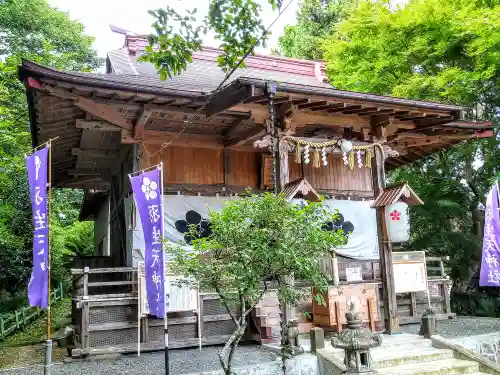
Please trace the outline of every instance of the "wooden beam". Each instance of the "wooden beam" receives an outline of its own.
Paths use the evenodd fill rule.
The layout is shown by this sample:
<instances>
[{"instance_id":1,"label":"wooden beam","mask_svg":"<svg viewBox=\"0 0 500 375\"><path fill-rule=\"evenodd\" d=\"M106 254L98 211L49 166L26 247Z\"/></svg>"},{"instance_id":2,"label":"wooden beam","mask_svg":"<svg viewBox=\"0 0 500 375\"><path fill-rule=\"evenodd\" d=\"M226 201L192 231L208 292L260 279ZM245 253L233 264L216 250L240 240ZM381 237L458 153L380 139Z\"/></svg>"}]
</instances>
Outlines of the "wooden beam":
<instances>
[{"instance_id":1,"label":"wooden beam","mask_svg":"<svg viewBox=\"0 0 500 375\"><path fill-rule=\"evenodd\" d=\"M253 128L246 131L241 134L241 136L236 139L225 144L226 147L238 147L242 146L248 142L256 140L260 138L266 134L266 130L263 126L257 126Z\"/></svg>"},{"instance_id":2,"label":"wooden beam","mask_svg":"<svg viewBox=\"0 0 500 375\"><path fill-rule=\"evenodd\" d=\"M251 97L254 96L255 90L254 86L252 85L235 86L235 83L234 83L228 87L224 90L214 94L205 109L208 116L216 115L228 109L237 104L238 104Z\"/></svg>"},{"instance_id":3,"label":"wooden beam","mask_svg":"<svg viewBox=\"0 0 500 375\"><path fill-rule=\"evenodd\" d=\"M375 110L371 110L367 108L366 108L356 114L359 116L367 116L382 114L391 114L393 113L393 109L390 109L378 108Z\"/></svg>"},{"instance_id":4,"label":"wooden beam","mask_svg":"<svg viewBox=\"0 0 500 375\"><path fill-rule=\"evenodd\" d=\"M71 152L73 156L78 156L95 158L110 159L115 159L120 154L116 151L112 151L97 149L91 149L73 148Z\"/></svg>"},{"instance_id":5,"label":"wooden beam","mask_svg":"<svg viewBox=\"0 0 500 375\"><path fill-rule=\"evenodd\" d=\"M89 183L101 183L103 182L102 178L98 177L84 176L86 177L70 177L58 180L54 183L54 187L63 187L67 186L71 184L73 186L77 184L81 185Z\"/></svg>"},{"instance_id":6,"label":"wooden beam","mask_svg":"<svg viewBox=\"0 0 500 375\"><path fill-rule=\"evenodd\" d=\"M338 127L343 127L359 129L363 127L370 127L370 120L365 117L338 114L332 115L324 115L308 111L303 111L297 110L293 118L299 128L308 124L314 124ZM239 105L231 108L235 110L251 110L254 117L257 116L266 119L268 115L267 107L251 104L247 104L245 105Z\"/></svg>"},{"instance_id":7,"label":"wooden beam","mask_svg":"<svg viewBox=\"0 0 500 375\"><path fill-rule=\"evenodd\" d=\"M145 126L152 114L152 111L143 106L141 110L138 118L134 127L134 133L133 135L134 139L138 140L142 139L142 138L144 134Z\"/></svg>"},{"instance_id":8,"label":"wooden beam","mask_svg":"<svg viewBox=\"0 0 500 375\"><path fill-rule=\"evenodd\" d=\"M327 110L327 111L331 109L342 108L344 107L343 103L328 103L322 106L318 106L311 109L313 111Z\"/></svg>"},{"instance_id":9,"label":"wooden beam","mask_svg":"<svg viewBox=\"0 0 500 375\"><path fill-rule=\"evenodd\" d=\"M227 138L225 139L230 139L236 137L237 134L240 133L243 128L247 123L245 120L241 119L242 120L237 120L226 133L225 137Z\"/></svg>"},{"instance_id":10,"label":"wooden beam","mask_svg":"<svg viewBox=\"0 0 500 375\"><path fill-rule=\"evenodd\" d=\"M118 132L122 130L123 129L106 121L88 121L80 119L76 119L75 124L76 122L76 128L81 129L95 131L109 131Z\"/></svg>"},{"instance_id":11,"label":"wooden beam","mask_svg":"<svg viewBox=\"0 0 500 375\"><path fill-rule=\"evenodd\" d=\"M323 106L327 104L327 101L323 100L321 101L311 101L307 103L301 104L298 105L298 108L301 109L308 109L316 107Z\"/></svg>"},{"instance_id":12,"label":"wooden beam","mask_svg":"<svg viewBox=\"0 0 500 375\"><path fill-rule=\"evenodd\" d=\"M171 142L171 146L184 147L194 147L203 148L220 149L224 148L224 138L219 136L214 136L194 134L158 131L150 130L145 130L142 141L135 140L130 133L122 133L122 144L137 144L143 142L147 144L160 145Z\"/></svg>"},{"instance_id":13,"label":"wooden beam","mask_svg":"<svg viewBox=\"0 0 500 375\"><path fill-rule=\"evenodd\" d=\"M96 169L80 168L78 169L72 169L68 170L68 175L73 176L103 176L108 174L109 176L110 170L106 169Z\"/></svg>"},{"instance_id":14,"label":"wooden beam","mask_svg":"<svg viewBox=\"0 0 500 375\"><path fill-rule=\"evenodd\" d=\"M350 105L343 103L342 102L342 106L340 106L327 110L327 112L332 113L339 113L353 110L358 111L362 110L362 106L360 105Z\"/></svg>"},{"instance_id":15,"label":"wooden beam","mask_svg":"<svg viewBox=\"0 0 500 375\"><path fill-rule=\"evenodd\" d=\"M95 102L89 99L79 96L74 102L76 106L88 112L97 117L107 121L124 129L128 130L132 130L133 126L131 122L124 117L117 109L101 104Z\"/></svg>"}]
</instances>

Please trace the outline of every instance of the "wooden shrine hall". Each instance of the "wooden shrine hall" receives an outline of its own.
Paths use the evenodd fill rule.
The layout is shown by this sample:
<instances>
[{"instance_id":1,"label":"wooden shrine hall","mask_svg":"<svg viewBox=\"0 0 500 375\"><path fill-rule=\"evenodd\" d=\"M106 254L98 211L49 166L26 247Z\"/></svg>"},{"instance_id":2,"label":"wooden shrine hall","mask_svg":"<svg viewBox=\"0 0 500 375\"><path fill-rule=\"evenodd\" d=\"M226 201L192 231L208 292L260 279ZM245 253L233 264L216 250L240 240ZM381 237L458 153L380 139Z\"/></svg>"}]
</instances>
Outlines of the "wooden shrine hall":
<instances>
[{"instance_id":1,"label":"wooden shrine hall","mask_svg":"<svg viewBox=\"0 0 500 375\"><path fill-rule=\"evenodd\" d=\"M140 309L137 299L137 263L141 253L140 232L127 174L163 161L166 209L180 207L170 215L184 219L182 207L231 198L248 188L257 191L273 190L276 180L278 190L296 197L315 200L320 193L334 204L364 204L373 215L373 236L355 231L361 225L349 219L359 240L349 251L339 252L335 263L325 259L325 271L331 274L332 284L345 290L333 289L328 298L333 303L350 296L363 299L367 289L373 296L369 314L391 333L400 324L416 322L429 305L446 319L450 314L448 288L449 282L443 273L428 278L428 292L411 292L404 295L404 305L396 296L391 243L387 240L384 207L402 198L418 200L406 187L391 189L385 187L385 172L403 166L464 141L493 136L493 124L467 122L461 106L336 90L326 82L324 63L258 55L247 57L246 67L237 71L220 91L212 93L225 76L215 62L220 51L206 48L194 54L193 61L181 75L162 81L152 65L138 60L148 42L128 33L123 48L108 53L105 74L60 71L23 60L18 77L25 84L29 108L33 147L54 138L52 153L53 187L85 189L80 219L95 221L95 256L76 259L72 271L74 277L73 298L76 354L90 354L113 348L120 351L132 351L137 340L137 314ZM169 312L169 328L173 348L222 343L232 331L232 322L214 295L207 291L194 296L196 307ZM276 300L268 295L252 316L254 329L248 337L259 340L270 335L276 324ZM162 348L163 322L145 316L140 333L142 346ZM301 316L301 330L306 331L314 324L323 324L321 320L309 321ZM359 266L361 281L349 280L353 263ZM305 300L303 308L320 316L322 312ZM342 325L338 316L330 316L328 325ZM192 117L212 94L212 99L191 122ZM179 235L172 226L172 237ZM374 250L368 254L364 244Z\"/></svg>"}]
</instances>

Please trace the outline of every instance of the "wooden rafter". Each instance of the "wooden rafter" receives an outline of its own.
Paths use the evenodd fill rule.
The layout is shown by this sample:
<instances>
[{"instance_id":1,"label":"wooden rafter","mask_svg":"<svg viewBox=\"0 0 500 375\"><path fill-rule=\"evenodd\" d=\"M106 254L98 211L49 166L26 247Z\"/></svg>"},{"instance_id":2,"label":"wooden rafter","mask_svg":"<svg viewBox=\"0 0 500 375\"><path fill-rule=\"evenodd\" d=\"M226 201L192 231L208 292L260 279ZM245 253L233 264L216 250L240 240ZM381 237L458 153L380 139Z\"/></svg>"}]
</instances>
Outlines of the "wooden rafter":
<instances>
[{"instance_id":1,"label":"wooden rafter","mask_svg":"<svg viewBox=\"0 0 500 375\"><path fill-rule=\"evenodd\" d=\"M122 116L121 112L115 108L110 107L104 104L98 103L90 99L72 93L64 89L47 85L43 86L51 95L60 97L64 99L72 100L75 105L86 112L90 113L94 116L102 119L123 129L130 130L133 128L132 124L126 118Z\"/></svg>"},{"instance_id":2,"label":"wooden rafter","mask_svg":"<svg viewBox=\"0 0 500 375\"><path fill-rule=\"evenodd\" d=\"M76 119L75 123L76 127L76 128L81 129L95 131L103 131L108 132L113 131L118 132L122 130L123 129L106 121L98 121L100 120L93 121L89 121L80 119Z\"/></svg>"},{"instance_id":3,"label":"wooden rafter","mask_svg":"<svg viewBox=\"0 0 500 375\"><path fill-rule=\"evenodd\" d=\"M225 144L226 147L238 147L242 146L248 142L250 142L260 138L266 134L266 129L261 126L257 126L244 132L236 139Z\"/></svg>"}]
</instances>

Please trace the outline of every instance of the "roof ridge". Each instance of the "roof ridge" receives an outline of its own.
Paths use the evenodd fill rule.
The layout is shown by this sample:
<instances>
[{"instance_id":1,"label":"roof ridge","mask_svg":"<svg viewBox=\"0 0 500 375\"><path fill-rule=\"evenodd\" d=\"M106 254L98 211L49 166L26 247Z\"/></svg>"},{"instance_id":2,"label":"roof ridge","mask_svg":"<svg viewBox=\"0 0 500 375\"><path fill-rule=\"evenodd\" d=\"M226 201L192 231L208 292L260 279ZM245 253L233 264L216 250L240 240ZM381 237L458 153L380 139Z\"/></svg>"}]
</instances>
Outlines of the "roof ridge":
<instances>
[{"instance_id":1,"label":"roof ridge","mask_svg":"<svg viewBox=\"0 0 500 375\"><path fill-rule=\"evenodd\" d=\"M326 67L325 63L322 61L300 59L264 54L255 53L247 57L245 61L246 66L261 69L277 71L315 77L320 82L327 83L328 81L325 73ZM129 55L135 56L142 53L149 42L146 35L142 35L111 25L111 31L124 35L124 47ZM200 51L193 52L193 59L212 61L217 61L217 57L224 51L214 47L202 46Z\"/></svg>"}]
</instances>

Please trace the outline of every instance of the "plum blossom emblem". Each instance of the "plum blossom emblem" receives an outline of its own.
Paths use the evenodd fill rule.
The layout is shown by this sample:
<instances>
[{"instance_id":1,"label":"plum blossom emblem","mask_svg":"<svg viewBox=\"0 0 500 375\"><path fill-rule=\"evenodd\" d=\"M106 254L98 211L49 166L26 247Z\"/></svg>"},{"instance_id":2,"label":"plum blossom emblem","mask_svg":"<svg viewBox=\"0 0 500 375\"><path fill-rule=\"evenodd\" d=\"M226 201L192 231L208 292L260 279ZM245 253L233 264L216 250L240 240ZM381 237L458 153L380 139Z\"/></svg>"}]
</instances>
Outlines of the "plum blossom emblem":
<instances>
[{"instance_id":1,"label":"plum blossom emblem","mask_svg":"<svg viewBox=\"0 0 500 375\"><path fill-rule=\"evenodd\" d=\"M394 221L400 221L401 219L401 213L399 211L395 210L394 211L390 213L391 220Z\"/></svg>"},{"instance_id":2,"label":"plum blossom emblem","mask_svg":"<svg viewBox=\"0 0 500 375\"><path fill-rule=\"evenodd\" d=\"M141 189L142 191L145 195L146 200L152 200L156 199L158 195L157 191L158 187L158 185L155 181L151 181L148 177L144 177L142 183Z\"/></svg>"}]
</instances>

